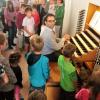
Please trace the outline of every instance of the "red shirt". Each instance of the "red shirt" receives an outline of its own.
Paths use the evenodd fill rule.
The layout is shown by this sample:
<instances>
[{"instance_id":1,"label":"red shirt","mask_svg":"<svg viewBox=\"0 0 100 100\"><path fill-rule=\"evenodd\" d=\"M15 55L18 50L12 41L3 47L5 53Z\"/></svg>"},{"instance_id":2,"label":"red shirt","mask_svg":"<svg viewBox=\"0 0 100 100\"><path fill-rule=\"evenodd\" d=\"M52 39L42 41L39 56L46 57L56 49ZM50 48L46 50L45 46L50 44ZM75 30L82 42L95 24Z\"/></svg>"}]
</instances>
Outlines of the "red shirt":
<instances>
[{"instance_id":1,"label":"red shirt","mask_svg":"<svg viewBox=\"0 0 100 100\"><path fill-rule=\"evenodd\" d=\"M22 26L23 18L27 15L20 13L22 12L18 12L16 19L16 25L18 29L22 29L23 27Z\"/></svg>"},{"instance_id":2,"label":"red shirt","mask_svg":"<svg viewBox=\"0 0 100 100\"><path fill-rule=\"evenodd\" d=\"M31 15L34 17L35 24L36 28L39 24L40 22L40 17L38 12L37 11L33 11L35 12Z\"/></svg>"},{"instance_id":3,"label":"red shirt","mask_svg":"<svg viewBox=\"0 0 100 100\"><path fill-rule=\"evenodd\" d=\"M76 100L89 100L89 89L82 88L75 96Z\"/></svg>"}]
</instances>

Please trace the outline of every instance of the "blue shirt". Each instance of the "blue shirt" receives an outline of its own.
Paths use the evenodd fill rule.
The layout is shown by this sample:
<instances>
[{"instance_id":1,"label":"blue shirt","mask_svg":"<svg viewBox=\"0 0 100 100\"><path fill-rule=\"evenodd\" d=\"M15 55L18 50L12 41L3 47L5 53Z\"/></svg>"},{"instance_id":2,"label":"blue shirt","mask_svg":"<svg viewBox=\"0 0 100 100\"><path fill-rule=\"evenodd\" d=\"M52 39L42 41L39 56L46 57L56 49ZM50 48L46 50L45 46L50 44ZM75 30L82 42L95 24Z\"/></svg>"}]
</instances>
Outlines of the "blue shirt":
<instances>
[{"instance_id":1,"label":"blue shirt","mask_svg":"<svg viewBox=\"0 0 100 100\"><path fill-rule=\"evenodd\" d=\"M45 85L46 83L47 78L48 80L49 74L49 62L48 58L42 55L41 55L40 59L35 63L32 65L28 66L29 78L30 82L33 87L41 87Z\"/></svg>"}]
</instances>

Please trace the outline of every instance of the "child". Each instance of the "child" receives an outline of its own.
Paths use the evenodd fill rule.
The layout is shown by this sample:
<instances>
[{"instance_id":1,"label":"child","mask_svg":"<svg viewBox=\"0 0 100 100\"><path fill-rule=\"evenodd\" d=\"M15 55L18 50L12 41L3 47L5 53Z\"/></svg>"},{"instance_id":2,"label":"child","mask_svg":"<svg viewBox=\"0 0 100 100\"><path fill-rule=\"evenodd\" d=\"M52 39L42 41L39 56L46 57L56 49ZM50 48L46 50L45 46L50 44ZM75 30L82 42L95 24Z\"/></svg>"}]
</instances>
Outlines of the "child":
<instances>
[{"instance_id":1,"label":"child","mask_svg":"<svg viewBox=\"0 0 100 100\"><path fill-rule=\"evenodd\" d=\"M64 1L62 0L57 0L57 3L55 7L55 15L56 21L56 25L55 29L56 33L58 33L57 37L58 35L61 39L62 35L62 29L63 25L64 11Z\"/></svg>"},{"instance_id":2,"label":"child","mask_svg":"<svg viewBox=\"0 0 100 100\"><path fill-rule=\"evenodd\" d=\"M18 30L19 30L23 29L22 24L23 20L25 16L25 11L26 5L24 4L22 4L19 12L18 13L16 17L16 25Z\"/></svg>"},{"instance_id":3,"label":"child","mask_svg":"<svg viewBox=\"0 0 100 100\"><path fill-rule=\"evenodd\" d=\"M89 98L89 100L100 100L100 84L95 86L91 89L91 94Z\"/></svg>"},{"instance_id":4,"label":"child","mask_svg":"<svg viewBox=\"0 0 100 100\"><path fill-rule=\"evenodd\" d=\"M35 90L37 91L33 91L29 96L28 100L47 100L47 96L45 95L43 91L39 90Z\"/></svg>"},{"instance_id":5,"label":"child","mask_svg":"<svg viewBox=\"0 0 100 100\"><path fill-rule=\"evenodd\" d=\"M1 73L2 71L1 75L2 74L0 78L0 100L6 100L4 99L9 100L14 100L13 96L14 98L14 83L16 83L16 81L17 81L15 76L12 70L9 66L9 63L7 59L3 56L1 52L4 51L5 47L6 49L6 38L4 34L5 33L0 33L0 64L4 65L0 67L2 68L1 71L2 69Z\"/></svg>"},{"instance_id":6,"label":"child","mask_svg":"<svg viewBox=\"0 0 100 100\"><path fill-rule=\"evenodd\" d=\"M20 60L21 55L17 52L14 53L13 53L9 56L9 60L10 66L15 74L16 78L17 78L17 82L15 84L15 100L20 100L20 88L22 88L23 87L22 82L22 72L20 66L18 64Z\"/></svg>"},{"instance_id":7,"label":"child","mask_svg":"<svg viewBox=\"0 0 100 100\"><path fill-rule=\"evenodd\" d=\"M81 91L77 92L77 94L75 96L76 100L96 100L100 100L100 90L99 91L100 87L100 69L99 69L95 71L94 71L90 77L89 77L85 86L81 89L79 90ZM99 99L97 99L98 97ZM93 98L94 98L95 99L93 99Z\"/></svg>"},{"instance_id":8,"label":"child","mask_svg":"<svg viewBox=\"0 0 100 100\"><path fill-rule=\"evenodd\" d=\"M25 10L26 16L23 20L23 21L22 25L24 30L25 44L25 51L26 53L29 52L29 46L30 42L29 41L29 37L33 35L34 33L35 35L35 25L34 18L32 16L32 8L31 7L27 7Z\"/></svg>"},{"instance_id":9,"label":"child","mask_svg":"<svg viewBox=\"0 0 100 100\"><path fill-rule=\"evenodd\" d=\"M4 15L5 21L8 26L8 49L13 49L12 45L13 46L15 46L14 41L14 37L16 37L16 35L17 31L15 21L16 23L16 11L14 9L13 3L11 1L7 1L7 5L5 6L7 6L4 10Z\"/></svg>"},{"instance_id":10,"label":"child","mask_svg":"<svg viewBox=\"0 0 100 100\"><path fill-rule=\"evenodd\" d=\"M35 25L35 31L37 32L39 24L40 24L40 18L39 14L37 10L37 6L35 5L33 5L32 10L32 16L34 17Z\"/></svg>"},{"instance_id":11,"label":"child","mask_svg":"<svg viewBox=\"0 0 100 100\"><path fill-rule=\"evenodd\" d=\"M74 95L75 97L76 86L77 80L77 76L75 67L72 65L71 58L74 53L74 52L76 49L76 48L73 44L69 43L67 43L67 45L66 43L62 49L62 55L59 56L58 61L58 65L61 73L60 80L61 92L62 90L61 96L61 100L69 100L70 97L70 100L75 100Z\"/></svg>"},{"instance_id":12,"label":"child","mask_svg":"<svg viewBox=\"0 0 100 100\"><path fill-rule=\"evenodd\" d=\"M23 20L26 15L25 16L25 11L26 5L24 4L22 4L20 10L17 15L16 18L16 24L18 32L16 33L18 33L17 36L18 38L16 47L17 47L18 50L20 47L20 50L23 46L23 32L22 28L23 30L22 24Z\"/></svg>"},{"instance_id":13,"label":"child","mask_svg":"<svg viewBox=\"0 0 100 100\"><path fill-rule=\"evenodd\" d=\"M3 27L2 28L4 33L6 33L8 31L8 27L6 23L5 24L4 12L5 7L2 7L0 14L0 19L2 23Z\"/></svg>"},{"instance_id":14,"label":"child","mask_svg":"<svg viewBox=\"0 0 100 100\"><path fill-rule=\"evenodd\" d=\"M49 0L47 3L47 7L46 5L48 12L49 13L50 13L54 15L55 15L55 0Z\"/></svg>"},{"instance_id":15,"label":"child","mask_svg":"<svg viewBox=\"0 0 100 100\"><path fill-rule=\"evenodd\" d=\"M45 89L46 81L48 80L49 74L49 62L48 58L42 55L41 52L42 49L44 44L42 39L37 35L35 35L30 38L30 42L32 47L32 52L28 54L27 59L28 67L29 77L30 83L33 89L34 90L39 89L44 91Z\"/></svg>"}]
</instances>

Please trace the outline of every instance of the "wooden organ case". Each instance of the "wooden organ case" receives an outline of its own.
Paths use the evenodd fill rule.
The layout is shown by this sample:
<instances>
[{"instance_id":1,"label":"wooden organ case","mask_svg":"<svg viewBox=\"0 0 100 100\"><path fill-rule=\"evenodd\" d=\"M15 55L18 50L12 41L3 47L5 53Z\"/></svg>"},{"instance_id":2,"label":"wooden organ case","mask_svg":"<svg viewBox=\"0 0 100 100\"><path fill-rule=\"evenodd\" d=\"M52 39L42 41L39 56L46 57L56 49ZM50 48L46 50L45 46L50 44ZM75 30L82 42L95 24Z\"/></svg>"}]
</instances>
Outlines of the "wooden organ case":
<instances>
[{"instance_id":1,"label":"wooden organ case","mask_svg":"<svg viewBox=\"0 0 100 100\"><path fill-rule=\"evenodd\" d=\"M70 42L76 45L77 49L75 53L75 57L76 57L78 61L82 61L90 71L92 71L96 61L96 58L98 50L100 39L100 7L97 6L97 8L95 5L91 4L88 6L90 6L88 11L91 11L89 12L88 13L86 23L86 25L84 31L77 33L76 34L73 38L72 36L70 41L72 41ZM91 13L93 14L90 14Z\"/></svg>"}]
</instances>

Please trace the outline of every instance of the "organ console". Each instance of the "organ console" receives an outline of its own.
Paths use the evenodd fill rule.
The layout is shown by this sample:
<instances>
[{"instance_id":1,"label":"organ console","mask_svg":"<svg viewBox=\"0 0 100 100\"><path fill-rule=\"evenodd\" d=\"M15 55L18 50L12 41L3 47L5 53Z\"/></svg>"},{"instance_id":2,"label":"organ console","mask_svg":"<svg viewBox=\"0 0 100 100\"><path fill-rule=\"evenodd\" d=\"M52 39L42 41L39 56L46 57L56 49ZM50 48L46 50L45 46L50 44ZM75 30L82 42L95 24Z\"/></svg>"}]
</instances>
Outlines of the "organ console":
<instances>
[{"instance_id":1,"label":"organ console","mask_svg":"<svg viewBox=\"0 0 100 100\"><path fill-rule=\"evenodd\" d=\"M99 42L98 52L97 50L96 60L93 71L100 69L100 44Z\"/></svg>"},{"instance_id":2,"label":"organ console","mask_svg":"<svg viewBox=\"0 0 100 100\"><path fill-rule=\"evenodd\" d=\"M77 61L83 62L87 67L89 69L92 71L94 66L96 62L97 54L99 48L97 47L99 47L100 37L100 32L97 32L100 30L97 26L97 24L100 25L100 21L97 21L100 20L100 12L98 12L98 15L97 15L95 15L94 13L95 18L94 16L91 22L91 23L88 24L88 28L87 28L83 31L78 33L73 37L71 37L70 42L76 45L77 49L74 55L76 56L74 57L78 60ZM99 63L100 61L100 56L99 57ZM97 16L98 16L98 18L97 20ZM100 51L99 54L100 55ZM96 13L97 14L97 11ZM100 63L99 64L100 66Z\"/></svg>"}]
</instances>

